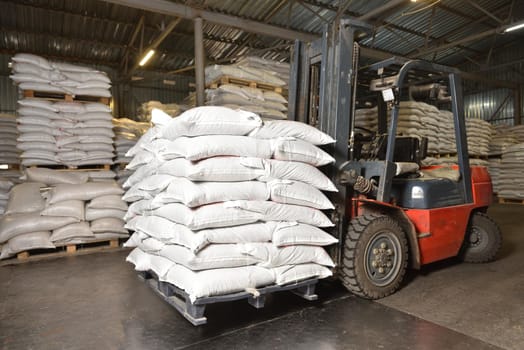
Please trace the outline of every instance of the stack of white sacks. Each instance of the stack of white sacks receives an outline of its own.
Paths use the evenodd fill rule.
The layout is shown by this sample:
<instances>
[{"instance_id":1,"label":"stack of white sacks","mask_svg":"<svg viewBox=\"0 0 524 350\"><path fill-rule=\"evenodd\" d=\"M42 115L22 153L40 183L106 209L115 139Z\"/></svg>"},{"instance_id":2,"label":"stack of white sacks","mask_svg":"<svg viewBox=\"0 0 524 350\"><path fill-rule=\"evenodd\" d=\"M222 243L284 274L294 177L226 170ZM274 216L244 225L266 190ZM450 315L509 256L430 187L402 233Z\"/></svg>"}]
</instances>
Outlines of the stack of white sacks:
<instances>
[{"instance_id":1,"label":"stack of white sacks","mask_svg":"<svg viewBox=\"0 0 524 350\"><path fill-rule=\"evenodd\" d=\"M264 119L287 119L287 99L280 93L276 91L267 90L246 86L240 86L232 84L222 84L217 89L206 89L206 104L216 106L225 106L234 109L238 108L258 114ZM205 71L206 79L206 84L210 84L218 80L223 77L241 79L265 84L276 87L283 87L287 85L289 73L286 75L282 75L281 71L289 71L289 66L278 62L271 63L271 61L252 57L246 57L237 63L232 65L215 65L206 67Z\"/></svg>"},{"instance_id":2,"label":"stack of white sacks","mask_svg":"<svg viewBox=\"0 0 524 350\"><path fill-rule=\"evenodd\" d=\"M519 143L514 145L513 145L506 148L502 156L500 167L499 187L498 196L502 198L515 199L524 199L524 143Z\"/></svg>"},{"instance_id":3,"label":"stack of white sacks","mask_svg":"<svg viewBox=\"0 0 524 350\"><path fill-rule=\"evenodd\" d=\"M34 249L48 249L66 245L84 243L128 237L128 232L124 227L123 218L127 209L127 203L120 198L124 190L114 182L97 183L90 182L88 173L78 172L63 172L47 169L26 169L25 182L16 186L11 189L5 215L0 220L0 245L3 244L0 258L4 259L12 256L17 253Z\"/></svg>"},{"instance_id":4,"label":"stack of white sacks","mask_svg":"<svg viewBox=\"0 0 524 350\"><path fill-rule=\"evenodd\" d=\"M111 112L109 106L101 103L55 102L40 99L26 98L18 101L19 106L17 119L19 134L17 146L21 151L22 164L26 166L35 165L61 165L74 166L100 164L111 164L114 156L113 141L114 136Z\"/></svg>"},{"instance_id":5,"label":"stack of white sacks","mask_svg":"<svg viewBox=\"0 0 524 350\"><path fill-rule=\"evenodd\" d=\"M49 61L42 57L30 54L20 53L12 57L12 66L13 74L9 77L18 84L20 90L31 90L39 92L57 93L75 95L81 95L103 97L111 97L111 82L106 73L91 68L65 63Z\"/></svg>"},{"instance_id":6,"label":"stack of white sacks","mask_svg":"<svg viewBox=\"0 0 524 350\"><path fill-rule=\"evenodd\" d=\"M520 143L524 143L524 125L517 125L510 128L511 132Z\"/></svg>"},{"instance_id":7,"label":"stack of white sacks","mask_svg":"<svg viewBox=\"0 0 524 350\"><path fill-rule=\"evenodd\" d=\"M0 113L0 164L20 164L20 159L19 157L20 153L16 146L17 142L18 132L17 128L16 119L14 115L10 114L6 114Z\"/></svg>"},{"instance_id":8,"label":"stack of white sacks","mask_svg":"<svg viewBox=\"0 0 524 350\"><path fill-rule=\"evenodd\" d=\"M479 156L488 156L489 152L492 135L493 131L492 127L490 123L484 120L480 119L468 118L466 121L466 125L468 144L468 151L470 155Z\"/></svg>"},{"instance_id":9,"label":"stack of white sacks","mask_svg":"<svg viewBox=\"0 0 524 350\"><path fill-rule=\"evenodd\" d=\"M114 163L122 165L129 163L132 159L131 157L127 157L126 154L136 143L141 136L149 129L151 123L138 122L125 118L118 119L113 119L114 131L116 136L115 139L115 143L116 157ZM134 171L119 167L116 171L117 182L122 185L132 173Z\"/></svg>"},{"instance_id":10,"label":"stack of white sacks","mask_svg":"<svg viewBox=\"0 0 524 350\"><path fill-rule=\"evenodd\" d=\"M508 125L498 125L493 128L492 137L489 149L488 170L491 177L494 193L498 193L500 190L500 175L502 156L508 147L512 146L518 143L518 140L512 132Z\"/></svg>"},{"instance_id":11,"label":"stack of white sacks","mask_svg":"<svg viewBox=\"0 0 524 350\"><path fill-rule=\"evenodd\" d=\"M334 184L315 167L333 162L333 158L315 146L334 142L330 137L307 125L288 121L275 121L263 123L259 116L249 112L209 106L191 109L174 119L153 116L154 125L128 154L135 157L129 166L136 170L124 186L129 188L123 198L132 203L126 215L127 227L135 232L125 245L135 248L127 258L138 271L154 271L159 280L171 283L186 292L192 300L213 295L221 295L274 284L282 285L312 278L330 277L333 261L322 247L338 241L320 228L334 226L321 210L334 208L321 190L336 191Z\"/></svg>"}]
</instances>

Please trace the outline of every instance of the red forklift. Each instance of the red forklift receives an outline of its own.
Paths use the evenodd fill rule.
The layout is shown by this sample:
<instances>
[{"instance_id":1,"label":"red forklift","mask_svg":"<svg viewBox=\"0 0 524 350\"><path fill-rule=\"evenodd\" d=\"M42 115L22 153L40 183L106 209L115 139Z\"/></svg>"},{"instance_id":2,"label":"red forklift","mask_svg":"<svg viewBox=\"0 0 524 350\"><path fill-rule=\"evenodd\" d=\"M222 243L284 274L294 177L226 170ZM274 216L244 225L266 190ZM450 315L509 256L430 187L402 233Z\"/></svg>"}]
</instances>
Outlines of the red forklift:
<instances>
[{"instance_id":1,"label":"red forklift","mask_svg":"<svg viewBox=\"0 0 524 350\"><path fill-rule=\"evenodd\" d=\"M323 37L311 43L296 42L293 53L289 94L289 119L305 122L316 126L336 139L336 143L326 148L336 158L336 163L324 169L337 185L339 191L331 197L336 206L331 219L336 225L332 233L341 243L331 252L338 265L337 274L345 287L354 294L369 299L378 299L394 293L401 285L408 266L417 269L424 265L456 256L467 262L480 263L494 260L501 246L502 238L498 226L486 213L492 199L492 185L486 167L470 166L468 154L463 104L461 72L454 68L419 60L408 60L394 57L363 67L359 66L360 50L355 38L370 31L369 24L353 19L343 19L330 28L326 28ZM400 102L411 97L410 90L448 104L453 114L458 164L451 166L422 167L421 162L426 156L427 139L396 136ZM355 126L355 110L362 101L374 97L378 113L378 131L373 133ZM442 98L443 92L435 93L435 86L448 86L449 96Z\"/></svg>"}]
</instances>

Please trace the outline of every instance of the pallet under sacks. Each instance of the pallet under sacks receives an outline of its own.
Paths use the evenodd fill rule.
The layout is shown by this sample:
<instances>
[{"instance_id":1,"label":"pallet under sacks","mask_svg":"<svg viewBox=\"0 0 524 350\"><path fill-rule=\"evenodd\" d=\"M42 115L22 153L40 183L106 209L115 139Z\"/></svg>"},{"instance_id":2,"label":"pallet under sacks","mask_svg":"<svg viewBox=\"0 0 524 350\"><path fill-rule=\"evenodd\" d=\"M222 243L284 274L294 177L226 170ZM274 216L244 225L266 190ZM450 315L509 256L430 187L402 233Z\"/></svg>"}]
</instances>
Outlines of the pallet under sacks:
<instances>
[{"instance_id":1,"label":"pallet under sacks","mask_svg":"<svg viewBox=\"0 0 524 350\"><path fill-rule=\"evenodd\" d=\"M124 227L123 217L127 209L127 203L120 199L123 191L114 180L94 182L91 175L96 176L97 172L81 171L63 171L39 168L25 169L24 182L13 187L10 193L5 214L0 220L0 244L3 244L0 259L6 259L3 264L40 260L44 258L59 257L118 248L120 239L128 238L128 232ZM7 259L15 256L17 259Z\"/></svg>"},{"instance_id":2,"label":"pallet under sacks","mask_svg":"<svg viewBox=\"0 0 524 350\"><path fill-rule=\"evenodd\" d=\"M139 272L156 278L150 284L159 289L164 298L194 324L205 322L202 305L207 303L247 298L260 306L263 299L256 299L259 294L281 290L308 290L306 296L313 298L313 286L318 279L331 276L334 263L323 247L338 241L321 228L334 226L321 210L332 209L333 205L321 191L336 191L335 185L315 167L333 162L333 158L316 146L334 142L330 137L305 124L287 121L274 121L263 123L257 114L220 107L199 107L188 111L174 119L162 114L153 117L154 125L127 154L134 157L128 167L136 171L123 186L129 188L123 198L131 203L126 215L126 227L135 232L124 246L135 248L127 258Z\"/></svg>"}]
</instances>

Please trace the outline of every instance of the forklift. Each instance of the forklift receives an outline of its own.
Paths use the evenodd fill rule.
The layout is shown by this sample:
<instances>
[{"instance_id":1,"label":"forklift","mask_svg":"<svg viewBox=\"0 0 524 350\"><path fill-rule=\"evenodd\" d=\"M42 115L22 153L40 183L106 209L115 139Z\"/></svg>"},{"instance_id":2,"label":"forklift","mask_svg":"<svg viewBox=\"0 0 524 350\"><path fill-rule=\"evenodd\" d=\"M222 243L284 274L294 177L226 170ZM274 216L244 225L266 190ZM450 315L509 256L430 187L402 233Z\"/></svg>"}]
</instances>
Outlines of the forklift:
<instances>
[{"instance_id":1,"label":"forklift","mask_svg":"<svg viewBox=\"0 0 524 350\"><path fill-rule=\"evenodd\" d=\"M325 171L339 188L331 197L335 205L331 218L335 225L332 234L340 240L331 253L338 266L336 274L350 292L367 299L379 299L396 292L401 286L408 267L419 269L424 265L456 256L466 262L481 263L494 260L501 246L502 236L497 224L486 214L492 199L492 184L486 168L469 164L463 105L461 74L458 69L420 60L410 60L394 57L363 67L359 65L361 48L355 39L371 31L369 24L358 20L345 18L325 29L322 38L308 43L296 41L292 55L291 78L289 89L289 119L308 123L317 127L334 138L337 142L325 148L337 159L334 165L326 166ZM421 166L427 152L427 139L396 136L401 101L414 97L425 96L450 104L453 116L458 164L451 166ZM355 126L355 111L362 95L375 98L378 112L378 132L372 133ZM448 84L449 97L434 88Z\"/></svg>"}]
</instances>

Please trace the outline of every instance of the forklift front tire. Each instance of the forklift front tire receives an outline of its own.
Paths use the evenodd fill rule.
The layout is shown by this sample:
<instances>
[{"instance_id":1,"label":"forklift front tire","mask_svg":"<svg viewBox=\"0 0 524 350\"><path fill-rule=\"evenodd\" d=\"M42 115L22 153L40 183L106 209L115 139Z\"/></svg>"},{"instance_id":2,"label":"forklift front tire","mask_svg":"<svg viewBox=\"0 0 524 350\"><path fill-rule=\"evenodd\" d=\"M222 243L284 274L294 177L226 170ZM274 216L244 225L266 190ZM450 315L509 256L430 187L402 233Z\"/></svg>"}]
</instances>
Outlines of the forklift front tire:
<instances>
[{"instance_id":1,"label":"forklift front tire","mask_svg":"<svg viewBox=\"0 0 524 350\"><path fill-rule=\"evenodd\" d=\"M393 293L400 287L407 269L408 257L408 243L404 232L399 224L392 218L386 215L366 214L355 218L350 222L344 248L344 259L341 274L342 282L347 289L358 296L368 299L380 299Z\"/></svg>"},{"instance_id":2,"label":"forklift front tire","mask_svg":"<svg viewBox=\"0 0 524 350\"><path fill-rule=\"evenodd\" d=\"M502 241L502 235L498 226L488 215L481 212L476 212L472 214L469 229L464 239L462 254L463 261L470 263L484 263L493 261L501 247Z\"/></svg>"}]
</instances>

